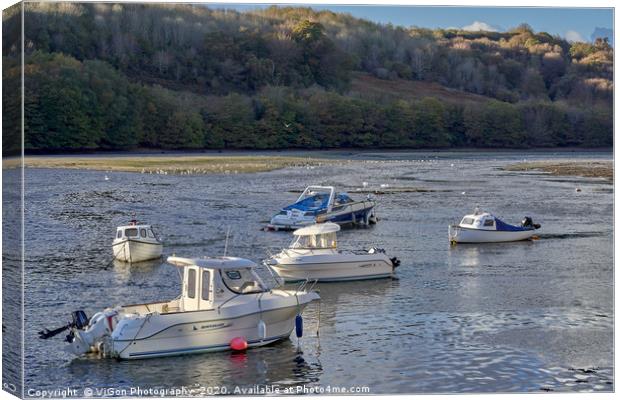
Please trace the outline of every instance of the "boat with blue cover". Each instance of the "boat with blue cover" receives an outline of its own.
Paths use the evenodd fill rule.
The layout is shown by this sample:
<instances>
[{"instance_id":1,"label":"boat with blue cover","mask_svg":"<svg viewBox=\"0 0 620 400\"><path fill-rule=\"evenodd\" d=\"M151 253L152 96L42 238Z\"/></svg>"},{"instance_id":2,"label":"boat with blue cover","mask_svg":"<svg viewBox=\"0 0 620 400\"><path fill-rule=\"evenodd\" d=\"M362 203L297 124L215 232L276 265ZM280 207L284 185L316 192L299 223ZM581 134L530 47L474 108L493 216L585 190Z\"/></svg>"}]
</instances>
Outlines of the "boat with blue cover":
<instances>
[{"instance_id":1,"label":"boat with blue cover","mask_svg":"<svg viewBox=\"0 0 620 400\"><path fill-rule=\"evenodd\" d=\"M482 212L477 207L473 214L465 215L459 224L449 226L449 239L451 243L482 243L505 242L518 241L530 239L535 235L536 230L540 229L541 225L533 223L532 218L525 216L520 225L513 225L506 223L488 212Z\"/></svg>"},{"instance_id":2,"label":"boat with blue cover","mask_svg":"<svg viewBox=\"0 0 620 400\"><path fill-rule=\"evenodd\" d=\"M361 201L355 201L346 192L337 192L333 186L308 186L294 203L283 208L280 212L271 218L268 228L276 230L293 230L318 223L329 222L340 224L362 224L367 225L376 223L375 208L376 204L375 200L369 197Z\"/></svg>"}]
</instances>

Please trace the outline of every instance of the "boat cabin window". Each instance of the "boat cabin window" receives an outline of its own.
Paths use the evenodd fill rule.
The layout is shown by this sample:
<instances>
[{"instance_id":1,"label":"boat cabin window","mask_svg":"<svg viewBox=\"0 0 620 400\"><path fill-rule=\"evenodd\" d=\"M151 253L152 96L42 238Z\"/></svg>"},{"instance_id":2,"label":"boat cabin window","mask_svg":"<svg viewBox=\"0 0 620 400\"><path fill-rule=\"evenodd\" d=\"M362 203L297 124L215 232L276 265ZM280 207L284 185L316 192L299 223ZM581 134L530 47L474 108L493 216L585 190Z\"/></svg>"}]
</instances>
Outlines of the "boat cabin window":
<instances>
[{"instance_id":1,"label":"boat cabin window","mask_svg":"<svg viewBox=\"0 0 620 400\"><path fill-rule=\"evenodd\" d=\"M120 239L122 236L122 230L118 230L117 233L116 237Z\"/></svg>"},{"instance_id":2,"label":"boat cabin window","mask_svg":"<svg viewBox=\"0 0 620 400\"><path fill-rule=\"evenodd\" d=\"M266 291L267 289L258 275L250 268L244 268L246 269L232 270L222 270L221 272L223 281L228 289L235 293L241 294L258 293Z\"/></svg>"},{"instance_id":3,"label":"boat cabin window","mask_svg":"<svg viewBox=\"0 0 620 400\"><path fill-rule=\"evenodd\" d=\"M143 227L140 231L140 235L142 238L146 238L147 236L145 227L144 229Z\"/></svg>"},{"instance_id":4,"label":"boat cabin window","mask_svg":"<svg viewBox=\"0 0 620 400\"><path fill-rule=\"evenodd\" d=\"M202 289L201 296L202 300L209 300L210 282L210 271L205 269L203 269L202 274Z\"/></svg>"},{"instance_id":5,"label":"boat cabin window","mask_svg":"<svg viewBox=\"0 0 620 400\"><path fill-rule=\"evenodd\" d=\"M128 237L137 237L138 235L138 229L136 228L127 228L129 229L125 229L125 236Z\"/></svg>"},{"instance_id":6,"label":"boat cabin window","mask_svg":"<svg viewBox=\"0 0 620 400\"><path fill-rule=\"evenodd\" d=\"M461 224L464 225L473 225L474 221L474 219L469 217L466 217L462 219Z\"/></svg>"},{"instance_id":7,"label":"boat cabin window","mask_svg":"<svg viewBox=\"0 0 620 400\"><path fill-rule=\"evenodd\" d=\"M494 225L494 220L492 219L488 219L484 221L484 226L487 227L493 227Z\"/></svg>"},{"instance_id":8,"label":"boat cabin window","mask_svg":"<svg viewBox=\"0 0 620 400\"><path fill-rule=\"evenodd\" d=\"M196 294L196 270L194 269L189 269L188 272L188 287L187 296L190 298L195 298Z\"/></svg>"},{"instance_id":9,"label":"boat cabin window","mask_svg":"<svg viewBox=\"0 0 620 400\"><path fill-rule=\"evenodd\" d=\"M323 234L299 236L295 238L291 244L290 248L303 249L321 249L336 248L336 232Z\"/></svg>"}]
</instances>

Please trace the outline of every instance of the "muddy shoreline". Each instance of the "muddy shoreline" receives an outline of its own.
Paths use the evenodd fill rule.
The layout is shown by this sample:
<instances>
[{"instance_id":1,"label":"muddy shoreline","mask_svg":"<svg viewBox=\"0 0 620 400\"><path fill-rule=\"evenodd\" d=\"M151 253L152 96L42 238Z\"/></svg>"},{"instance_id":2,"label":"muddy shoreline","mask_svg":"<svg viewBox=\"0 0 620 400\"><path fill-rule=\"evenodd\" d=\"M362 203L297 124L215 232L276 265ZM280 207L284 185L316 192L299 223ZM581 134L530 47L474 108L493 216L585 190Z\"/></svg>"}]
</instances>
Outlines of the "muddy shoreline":
<instances>
[{"instance_id":1,"label":"muddy shoreline","mask_svg":"<svg viewBox=\"0 0 620 400\"><path fill-rule=\"evenodd\" d=\"M557 176L576 176L592 178L603 178L613 182L613 161L599 161L587 160L579 161L563 160L561 161L543 161L523 162L506 166L502 170L511 171L540 171Z\"/></svg>"}]
</instances>

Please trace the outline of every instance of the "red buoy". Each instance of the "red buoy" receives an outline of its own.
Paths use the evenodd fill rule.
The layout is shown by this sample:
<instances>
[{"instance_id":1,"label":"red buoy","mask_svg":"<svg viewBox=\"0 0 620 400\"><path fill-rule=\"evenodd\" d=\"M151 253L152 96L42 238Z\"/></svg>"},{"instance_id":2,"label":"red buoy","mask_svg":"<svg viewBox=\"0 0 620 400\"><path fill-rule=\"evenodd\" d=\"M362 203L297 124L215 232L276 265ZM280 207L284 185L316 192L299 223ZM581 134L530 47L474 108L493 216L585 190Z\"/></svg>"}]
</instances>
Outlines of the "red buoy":
<instances>
[{"instance_id":1,"label":"red buoy","mask_svg":"<svg viewBox=\"0 0 620 400\"><path fill-rule=\"evenodd\" d=\"M232 350L237 351L242 351L247 349L248 345L246 339L242 337L234 337L230 342L230 346Z\"/></svg>"}]
</instances>

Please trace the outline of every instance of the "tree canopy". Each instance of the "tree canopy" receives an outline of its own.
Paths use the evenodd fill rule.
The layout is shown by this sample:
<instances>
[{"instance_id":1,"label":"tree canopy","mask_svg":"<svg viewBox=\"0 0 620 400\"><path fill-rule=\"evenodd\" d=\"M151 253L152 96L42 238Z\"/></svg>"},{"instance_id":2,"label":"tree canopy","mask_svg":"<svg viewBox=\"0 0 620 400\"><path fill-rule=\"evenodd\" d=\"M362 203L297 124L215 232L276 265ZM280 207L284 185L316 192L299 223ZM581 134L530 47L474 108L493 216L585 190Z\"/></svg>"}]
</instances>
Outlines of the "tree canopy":
<instances>
[{"instance_id":1,"label":"tree canopy","mask_svg":"<svg viewBox=\"0 0 620 400\"><path fill-rule=\"evenodd\" d=\"M613 49L604 37L592 43L572 43L544 32L535 33L526 23L506 32L472 32L455 29L434 30L378 24L344 14L297 7L274 7L243 13L194 5L84 3L25 3L25 143L27 151L55 151L101 149L130 149L140 147L185 149L214 148L444 147L451 146L509 147L550 146L608 146L612 145ZM5 135L19 135L19 99L6 93L19 77L20 48L15 26L19 26L19 13L7 11L3 16L4 111ZM417 82L419 90L404 91L408 82ZM8 137L9 151L20 143ZM367 82L373 82L373 90L367 90ZM437 86L445 89L439 96Z\"/></svg>"}]
</instances>

